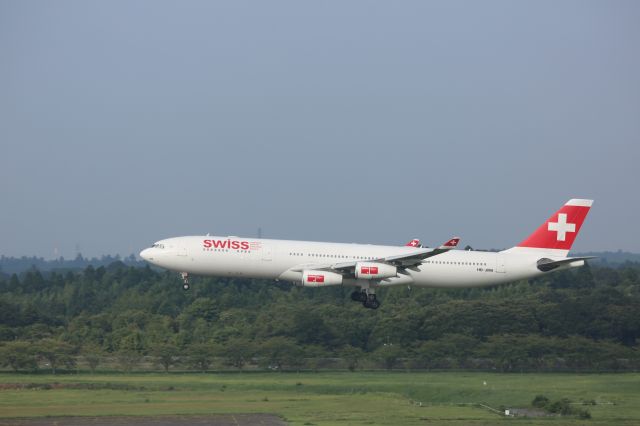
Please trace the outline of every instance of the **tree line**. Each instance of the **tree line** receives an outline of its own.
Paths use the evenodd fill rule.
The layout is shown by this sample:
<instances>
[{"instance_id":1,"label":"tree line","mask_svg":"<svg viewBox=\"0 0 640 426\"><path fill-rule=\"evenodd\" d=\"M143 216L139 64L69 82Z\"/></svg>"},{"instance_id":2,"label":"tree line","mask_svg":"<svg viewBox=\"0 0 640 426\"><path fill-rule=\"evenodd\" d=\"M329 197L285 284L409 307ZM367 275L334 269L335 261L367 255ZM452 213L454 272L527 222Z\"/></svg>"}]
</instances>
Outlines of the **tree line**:
<instances>
[{"instance_id":1,"label":"tree line","mask_svg":"<svg viewBox=\"0 0 640 426\"><path fill-rule=\"evenodd\" d=\"M351 288L306 289L279 282L243 279L195 278L191 290L184 292L177 274L116 262L102 267L87 266L84 270L43 272L36 269L0 278L0 363L7 369L28 371L43 368L57 371L77 368L134 370L141 368L206 370L224 368L316 369L323 368L497 369L501 371L630 370L640 367L637 339L640 334L640 263L627 263L618 267L590 266L571 271L557 272L536 279L483 289L446 289L392 288L378 292L384 306L378 310L365 310L349 299Z\"/></svg>"},{"instance_id":2,"label":"tree line","mask_svg":"<svg viewBox=\"0 0 640 426\"><path fill-rule=\"evenodd\" d=\"M104 255L100 257L86 258L80 252L72 259L66 259L62 256L55 259L46 259L34 256L8 257L0 254L0 278L14 273L18 274L36 268L41 271L63 270L80 270L92 265L94 267L107 266L116 261L122 261L125 265L142 267L147 264L132 254L123 258L119 255Z\"/></svg>"}]
</instances>

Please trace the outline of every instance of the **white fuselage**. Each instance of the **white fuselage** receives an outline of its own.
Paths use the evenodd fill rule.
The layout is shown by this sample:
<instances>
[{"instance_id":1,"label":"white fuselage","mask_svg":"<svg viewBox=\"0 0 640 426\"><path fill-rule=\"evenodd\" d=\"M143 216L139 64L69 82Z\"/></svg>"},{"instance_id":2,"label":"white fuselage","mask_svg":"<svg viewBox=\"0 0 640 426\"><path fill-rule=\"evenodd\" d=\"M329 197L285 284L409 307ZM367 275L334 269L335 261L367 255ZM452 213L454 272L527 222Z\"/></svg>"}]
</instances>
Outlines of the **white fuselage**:
<instances>
[{"instance_id":1,"label":"white fuselage","mask_svg":"<svg viewBox=\"0 0 640 426\"><path fill-rule=\"evenodd\" d=\"M414 247L353 244L206 236L189 236L162 240L142 252L141 256L151 263L174 271L198 275L255 278L282 280L300 283L303 269L313 269L326 267L343 262L364 261L409 253L416 250ZM389 278L371 281L365 284L374 287L409 285L429 287L477 287L498 284L545 274L535 266L541 256L539 252L515 251L493 252L452 250L424 260L421 264L406 268L402 274ZM345 279L343 285L363 286L361 280ZM562 269L583 265L582 260L562 267Z\"/></svg>"}]
</instances>

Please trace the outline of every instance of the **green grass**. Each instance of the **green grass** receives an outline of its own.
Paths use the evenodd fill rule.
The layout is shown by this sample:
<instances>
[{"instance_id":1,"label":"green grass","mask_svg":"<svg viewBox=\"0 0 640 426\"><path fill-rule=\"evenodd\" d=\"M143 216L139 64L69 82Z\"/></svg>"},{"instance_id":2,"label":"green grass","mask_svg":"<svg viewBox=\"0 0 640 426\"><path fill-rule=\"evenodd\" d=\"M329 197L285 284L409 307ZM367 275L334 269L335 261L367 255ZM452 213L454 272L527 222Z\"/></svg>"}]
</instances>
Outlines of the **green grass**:
<instances>
[{"instance_id":1,"label":"green grass","mask_svg":"<svg viewBox=\"0 0 640 426\"><path fill-rule=\"evenodd\" d=\"M54 416L157 415L170 414L251 413L273 413L281 416L294 425L314 424L319 425L405 425L444 424L487 425L509 422L526 425L579 424L603 425L616 424L640 424L640 374L508 374L486 373L426 373L346 372L324 373L271 373L92 375L85 374L60 376L0 374L0 383L18 383L59 384L48 390L41 388L0 390L0 418ZM565 397L573 401L596 400L601 404L586 407L592 414L592 420L560 418L528 419L507 419L475 405L480 402L493 407L526 407L537 394L544 394L553 400Z\"/></svg>"}]
</instances>

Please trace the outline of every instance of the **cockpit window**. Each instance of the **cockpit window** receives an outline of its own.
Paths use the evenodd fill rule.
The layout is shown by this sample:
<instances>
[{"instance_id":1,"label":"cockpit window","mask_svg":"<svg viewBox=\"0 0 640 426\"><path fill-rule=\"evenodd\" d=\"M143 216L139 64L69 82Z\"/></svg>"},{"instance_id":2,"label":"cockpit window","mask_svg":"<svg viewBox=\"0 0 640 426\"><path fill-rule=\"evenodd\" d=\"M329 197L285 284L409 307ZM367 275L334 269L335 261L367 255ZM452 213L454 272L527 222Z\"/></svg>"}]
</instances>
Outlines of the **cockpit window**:
<instances>
[{"instance_id":1,"label":"cockpit window","mask_svg":"<svg viewBox=\"0 0 640 426\"><path fill-rule=\"evenodd\" d=\"M155 248L164 249L164 245L162 244L156 243L151 246L153 248Z\"/></svg>"}]
</instances>

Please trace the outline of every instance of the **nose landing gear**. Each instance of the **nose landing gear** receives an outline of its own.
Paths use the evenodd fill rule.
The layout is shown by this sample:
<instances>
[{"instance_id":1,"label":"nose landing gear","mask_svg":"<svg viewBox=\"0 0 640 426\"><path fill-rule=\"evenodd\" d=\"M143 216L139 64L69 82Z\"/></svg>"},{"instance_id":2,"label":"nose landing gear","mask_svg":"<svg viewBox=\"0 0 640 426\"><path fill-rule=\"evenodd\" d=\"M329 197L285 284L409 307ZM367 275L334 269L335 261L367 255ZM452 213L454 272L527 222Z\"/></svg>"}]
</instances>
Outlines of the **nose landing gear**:
<instances>
[{"instance_id":1,"label":"nose landing gear","mask_svg":"<svg viewBox=\"0 0 640 426\"><path fill-rule=\"evenodd\" d=\"M183 280L183 289L186 291L190 289L190 287L188 273L184 272L180 273L180 274Z\"/></svg>"}]
</instances>

